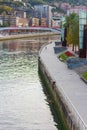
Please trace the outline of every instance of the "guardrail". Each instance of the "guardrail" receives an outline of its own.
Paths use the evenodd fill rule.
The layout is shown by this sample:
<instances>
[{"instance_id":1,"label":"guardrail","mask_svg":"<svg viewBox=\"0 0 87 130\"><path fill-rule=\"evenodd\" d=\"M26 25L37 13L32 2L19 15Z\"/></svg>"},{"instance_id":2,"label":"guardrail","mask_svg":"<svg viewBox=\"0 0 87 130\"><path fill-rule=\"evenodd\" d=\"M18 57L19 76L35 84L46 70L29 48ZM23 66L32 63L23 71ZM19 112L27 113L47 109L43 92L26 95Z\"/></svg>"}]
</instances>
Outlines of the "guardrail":
<instances>
[{"instance_id":1,"label":"guardrail","mask_svg":"<svg viewBox=\"0 0 87 130\"><path fill-rule=\"evenodd\" d=\"M75 107L70 100L68 96L67 96L62 88L60 88L62 95L66 102L66 103L70 109L72 113L72 114L75 118L77 123L77 125L79 129L80 130L87 130L87 126L83 120L79 113L76 109Z\"/></svg>"}]
</instances>

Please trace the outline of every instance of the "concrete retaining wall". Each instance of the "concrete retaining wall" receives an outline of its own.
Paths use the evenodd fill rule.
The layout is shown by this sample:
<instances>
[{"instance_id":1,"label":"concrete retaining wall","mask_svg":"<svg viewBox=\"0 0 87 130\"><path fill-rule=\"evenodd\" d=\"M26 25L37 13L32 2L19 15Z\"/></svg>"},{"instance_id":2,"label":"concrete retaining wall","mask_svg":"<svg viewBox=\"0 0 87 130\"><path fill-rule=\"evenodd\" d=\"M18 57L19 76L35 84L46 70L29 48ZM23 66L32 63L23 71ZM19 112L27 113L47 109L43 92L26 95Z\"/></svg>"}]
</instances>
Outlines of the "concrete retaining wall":
<instances>
[{"instance_id":1,"label":"concrete retaining wall","mask_svg":"<svg viewBox=\"0 0 87 130\"><path fill-rule=\"evenodd\" d=\"M80 130L79 126L76 124L76 121L74 117L69 109L69 107L67 105L65 100L62 96L59 90L58 91L58 86L56 86L56 82L54 81L53 80L50 75L48 71L44 65L44 64L41 60L39 56L38 61L38 65L44 76L46 80L49 84L51 90L55 98L55 100L57 100L58 105L60 109L60 110L63 114L65 121L67 124L70 130Z\"/></svg>"},{"instance_id":2,"label":"concrete retaining wall","mask_svg":"<svg viewBox=\"0 0 87 130\"><path fill-rule=\"evenodd\" d=\"M40 37L45 36L57 35L61 35L60 34L51 32L44 32L46 33L42 32L44 33L37 33L25 34L11 35L0 37L0 41L7 40L18 39L23 38L27 38L38 37L42 36Z\"/></svg>"}]
</instances>

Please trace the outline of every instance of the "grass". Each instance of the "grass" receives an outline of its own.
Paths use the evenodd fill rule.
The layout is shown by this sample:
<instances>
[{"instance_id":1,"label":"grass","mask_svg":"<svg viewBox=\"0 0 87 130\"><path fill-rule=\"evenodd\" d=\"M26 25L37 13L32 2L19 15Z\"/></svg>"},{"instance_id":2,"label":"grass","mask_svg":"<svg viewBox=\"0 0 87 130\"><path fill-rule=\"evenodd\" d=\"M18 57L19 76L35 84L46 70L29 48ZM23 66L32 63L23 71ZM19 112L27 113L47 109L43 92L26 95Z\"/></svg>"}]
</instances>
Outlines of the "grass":
<instances>
[{"instance_id":1,"label":"grass","mask_svg":"<svg viewBox=\"0 0 87 130\"><path fill-rule=\"evenodd\" d=\"M87 81L87 72L84 72L82 75L82 77L86 79Z\"/></svg>"}]
</instances>

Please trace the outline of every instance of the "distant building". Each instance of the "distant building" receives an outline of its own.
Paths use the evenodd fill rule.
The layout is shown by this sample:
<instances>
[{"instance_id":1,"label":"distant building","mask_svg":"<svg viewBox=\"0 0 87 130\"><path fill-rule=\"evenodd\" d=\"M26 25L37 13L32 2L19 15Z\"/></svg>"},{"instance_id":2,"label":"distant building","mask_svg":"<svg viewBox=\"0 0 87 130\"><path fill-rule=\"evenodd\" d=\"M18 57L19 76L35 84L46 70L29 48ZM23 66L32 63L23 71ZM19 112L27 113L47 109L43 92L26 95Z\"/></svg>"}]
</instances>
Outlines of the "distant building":
<instances>
[{"instance_id":1,"label":"distant building","mask_svg":"<svg viewBox=\"0 0 87 130\"><path fill-rule=\"evenodd\" d=\"M4 23L8 23L9 22L11 26L16 26L16 17L11 15L0 15L0 19L2 20L2 25Z\"/></svg>"},{"instance_id":2,"label":"distant building","mask_svg":"<svg viewBox=\"0 0 87 130\"><path fill-rule=\"evenodd\" d=\"M46 22L46 18L41 18L39 24L39 26L44 27L48 26L47 25Z\"/></svg>"},{"instance_id":3,"label":"distant building","mask_svg":"<svg viewBox=\"0 0 87 130\"><path fill-rule=\"evenodd\" d=\"M21 27L22 26L23 27L27 27L28 25L28 20L29 19L25 18L16 17L16 26Z\"/></svg>"},{"instance_id":4,"label":"distant building","mask_svg":"<svg viewBox=\"0 0 87 130\"><path fill-rule=\"evenodd\" d=\"M67 15L68 15L72 13L74 13L79 14L80 10L85 10L83 11L87 10L87 7L85 6L75 6L67 10Z\"/></svg>"},{"instance_id":5,"label":"distant building","mask_svg":"<svg viewBox=\"0 0 87 130\"><path fill-rule=\"evenodd\" d=\"M0 25L3 25L3 21L0 17Z\"/></svg>"},{"instance_id":6,"label":"distant building","mask_svg":"<svg viewBox=\"0 0 87 130\"><path fill-rule=\"evenodd\" d=\"M79 56L82 58L87 58L87 11L81 10L79 13L79 49L80 47L79 52Z\"/></svg>"},{"instance_id":7,"label":"distant building","mask_svg":"<svg viewBox=\"0 0 87 130\"><path fill-rule=\"evenodd\" d=\"M47 5L35 5L34 8L36 13L36 17L39 18L46 18L46 23L48 27L51 27L52 13L51 11L52 7Z\"/></svg>"},{"instance_id":8,"label":"distant building","mask_svg":"<svg viewBox=\"0 0 87 130\"><path fill-rule=\"evenodd\" d=\"M0 15L1 26L2 25L4 24L2 23L9 23L11 27L12 26L28 26L28 22L27 18L23 18L17 17L14 15Z\"/></svg>"},{"instance_id":9,"label":"distant building","mask_svg":"<svg viewBox=\"0 0 87 130\"><path fill-rule=\"evenodd\" d=\"M71 8L71 5L68 3L62 3L58 6L65 11L66 11Z\"/></svg>"},{"instance_id":10,"label":"distant building","mask_svg":"<svg viewBox=\"0 0 87 130\"><path fill-rule=\"evenodd\" d=\"M52 20L52 27L55 28L60 28L61 19L57 17L53 17Z\"/></svg>"},{"instance_id":11,"label":"distant building","mask_svg":"<svg viewBox=\"0 0 87 130\"><path fill-rule=\"evenodd\" d=\"M31 26L38 27L39 25L39 18L30 18L29 22L29 26Z\"/></svg>"},{"instance_id":12,"label":"distant building","mask_svg":"<svg viewBox=\"0 0 87 130\"><path fill-rule=\"evenodd\" d=\"M22 11L14 11L8 15L5 14L3 15L4 14L0 15L0 20L2 22L0 22L2 26L4 22L5 23L9 23L11 27L12 26L28 26L28 21L26 17L26 12Z\"/></svg>"},{"instance_id":13,"label":"distant building","mask_svg":"<svg viewBox=\"0 0 87 130\"><path fill-rule=\"evenodd\" d=\"M54 0L53 3L54 6L58 7L58 1L56 0Z\"/></svg>"},{"instance_id":14,"label":"distant building","mask_svg":"<svg viewBox=\"0 0 87 130\"><path fill-rule=\"evenodd\" d=\"M22 11L14 11L14 15L15 15L17 16L15 17L26 18L26 12Z\"/></svg>"},{"instance_id":15,"label":"distant building","mask_svg":"<svg viewBox=\"0 0 87 130\"><path fill-rule=\"evenodd\" d=\"M21 2L23 0L15 0L13 1L17 1Z\"/></svg>"}]
</instances>

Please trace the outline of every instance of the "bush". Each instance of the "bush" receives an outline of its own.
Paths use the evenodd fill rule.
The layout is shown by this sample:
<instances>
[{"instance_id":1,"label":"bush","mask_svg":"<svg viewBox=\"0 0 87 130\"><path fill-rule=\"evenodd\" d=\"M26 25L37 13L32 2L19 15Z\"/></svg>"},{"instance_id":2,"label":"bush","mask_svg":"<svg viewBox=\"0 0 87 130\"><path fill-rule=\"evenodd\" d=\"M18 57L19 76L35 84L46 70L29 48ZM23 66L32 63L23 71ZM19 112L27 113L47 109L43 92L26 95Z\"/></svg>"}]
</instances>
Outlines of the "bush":
<instances>
[{"instance_id":1,"label":"bush","mask_svg":"<svg viewBox=\"0 0 87 130\"><path fill-rule=\"evenodd\" d=\"M82 77L86 79L87 81L87 72L84 72L82 75Z\"/></svg>"},{"instance_id":2,"label":"bush","mask_svg":"<svg viewBox=\"0 0 87 130\"><path fill-rule=\"evenodd\" d=\"M70 53L72 52L67 51L63 53L59 56L61 60L62 59L64 61L65 61L69 58L75 57L74 56L74 54Z\"/></svg>"},{"instance_id":3,"label":"bush","mask_svg":"<svg viewBox=\"0 0 87 130\"><path fill-rule=\"evenodd\" d=\"M63 59L61 60L66 61L68 57L63 53L60 55L60 59Z\"/></svg>"},{"instance_id":4,"label":"bush","mask_svg":"<svg viewBox=\"0 0 87 130\"><path fill-rule=\"evenodd\" d=\"M75 55L71 53L72 52L66 51L65 54L69 57L71 57Z\"/></svg>"}]
</instances>

